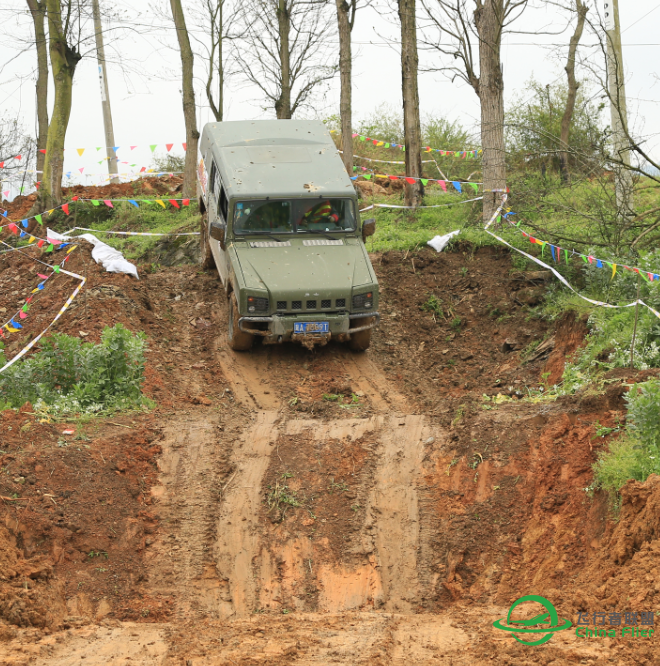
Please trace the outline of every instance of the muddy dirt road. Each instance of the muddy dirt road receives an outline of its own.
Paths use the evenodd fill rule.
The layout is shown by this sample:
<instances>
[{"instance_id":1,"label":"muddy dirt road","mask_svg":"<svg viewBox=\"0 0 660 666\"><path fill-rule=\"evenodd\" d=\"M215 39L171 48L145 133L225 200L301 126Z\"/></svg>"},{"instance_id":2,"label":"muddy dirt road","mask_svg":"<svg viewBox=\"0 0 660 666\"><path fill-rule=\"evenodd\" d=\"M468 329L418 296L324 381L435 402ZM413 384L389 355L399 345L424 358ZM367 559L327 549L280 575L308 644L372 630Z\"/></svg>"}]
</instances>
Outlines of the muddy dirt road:
<instances>
[{"instance_id":1,"label":"muddy dirt road","mask_svg":"<svg viewBox=\"0 0 660 666\"><path fill-rule=\"evenodd\" d=\"M104 486L114 478L128 484L132 461L116 460L123 440L131 451L147 440L156 450L142 466L125 517L106 524L111 538L92 551L106 553L106 560L90 561L86 545L69 539L43 588L61 605L54 619L20 629L1 619L9 617L0 603L0 666L185 665L269 664L654 664L655 648L618 641L579 640L572 631L555 635L551 642L533 649L516 643L491 627L525 593L547 594L562 615L575 620L577 610L615 608L625 612L626 598L641 599L639 609L655 608L654 592L643 598L634 590L640 566L637 554L613 571L608 563L607 540L613 535L603 500L589 500L590 466L603 442L593 443L593 422L612 423L621 406L621 391L594 399L534 403L515 400L517 385L530 385L543 369L544 357L522 363L522 345L545 334L540 323L527 321L525 311L504 300L511 286L504 278L487 286L479 272L496 274L502 257L487 255L469 265L471 273L458 270L469 259L421 253L409 270L409 258L396 256L376 264L383 287L383 323L371 351L356 355L338 344L310 352L295 346L257 347L249 354L233 353L224 344L225 306L217 299L217 283L193 270L147 275L133 297L123 301L111 295L128 289L116 275L106 279L119 285L103 303L130 324L137 311L153 345L148 366L149 389L161 406L153 415L117 417L88 444ZM6 513L7 541L27 558L25 543L37 554L41 543L34 534L29 539L28 506L22 513ZM461 328L436 320L420 306L439 279ZM496 321L491 308L480 309L471 296L508 308L510 320ZM19 445L6 465L34 465ZM64 509L46 507L67 524L66 494L53 494ZM585 553L596 568L579 579ZM407 329L417 331L415 345L400 343ZM105 513L94 513L99 532L106 528ZM112 507L120 503L123 485L114 490ZM556 330L556 349L562 348L562 330ZM420 284L417 301L408 298Z\"/></svg>"}]
</instances>

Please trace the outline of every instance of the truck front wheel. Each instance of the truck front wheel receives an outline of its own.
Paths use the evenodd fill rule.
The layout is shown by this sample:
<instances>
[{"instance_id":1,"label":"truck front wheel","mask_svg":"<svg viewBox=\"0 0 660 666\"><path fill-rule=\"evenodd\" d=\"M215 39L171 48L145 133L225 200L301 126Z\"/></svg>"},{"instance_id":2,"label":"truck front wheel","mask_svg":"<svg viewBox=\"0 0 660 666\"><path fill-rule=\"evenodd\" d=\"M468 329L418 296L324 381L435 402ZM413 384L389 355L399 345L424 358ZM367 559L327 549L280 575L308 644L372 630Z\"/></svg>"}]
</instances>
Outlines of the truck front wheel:
<instances>
[{"instance_id":1,"label":"truck front wheel","mask_svg":"<svg viewBox=\"0 0 660 666\"><path fill-rule=\"evenodd\" d=\"M351 334L351 338L348 344L350 349L354 351L364 351L368 349L371 343L371 340L373 328L368 329ZM360 325L366 325L372 323L373 318L367 318L360 320L359 319Z\"/></svg>"},{"instance_id":2,"label":"truck front wheel","mask_svg":"<svg viewBox=\"0 0 660 666\"><path fill-rule=\"evenodd\" d=\"M248 350L252 347L254 336L244 332L239 329L238 321L240 316L236 297L233 291L228 302L228 340L231 350L240 351Z\"/></svg>"},{"instance_id":3,"label":"truck front wheel","mask_svg":"<svg viewBox=\"0 0 660 666\"><path fill-rule=\"evenodd\" d=\"M215 261L211 250L210 239L208 231L208 217L207 213L204 213L201 218L200 229L200 259L201 265L204 270L209 270L215 268Z\"/></svg>"}]
</instances>

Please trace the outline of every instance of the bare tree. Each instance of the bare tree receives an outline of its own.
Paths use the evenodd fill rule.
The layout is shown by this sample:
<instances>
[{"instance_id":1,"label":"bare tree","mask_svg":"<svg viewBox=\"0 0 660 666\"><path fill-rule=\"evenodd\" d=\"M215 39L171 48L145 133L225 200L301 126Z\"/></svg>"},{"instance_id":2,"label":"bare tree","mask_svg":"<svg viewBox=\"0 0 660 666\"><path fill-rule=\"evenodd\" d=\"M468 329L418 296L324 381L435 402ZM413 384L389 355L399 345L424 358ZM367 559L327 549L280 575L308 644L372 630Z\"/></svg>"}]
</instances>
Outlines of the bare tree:
<instances>
[{"instance_id":1,"label":"bare tree","mask_svg":"<svg viewBox=\"0 0 660 666\"><path fill-rule=\"evenodd\" d=\"M190 36L198 43L195 52L196 56L206 68L205 89L207 99L215 120L219 122L223 120L225 101L225 85L228 73L227 65L228 55L227 43L231 44L240 36L239 19L240 8L238 3L232 3L228 0L199 0L200 11L191 12L191 18L203 39L193 32Z\"/></svg>"},{"instance_id":2,"label":"bare tree","mask_svg":"<svg viewBox=\"0 0 660 666\"><path fill-rule=\"evenodd\" d=\"M338 32L339 38L340 102L342 154L344 164L349 175L353 176L353 150L352 127L352 55L351 34L354 24L357 7L357 0L336 0Z\"/></svg>"},{"instance_id":3,"label":"bare tree","mask_svg":"<svg viewBox=\"0 0 660 666\"><path fill-rule=\"evenodd\" d=\"M456 64L432 68L450 74L452 80L457 77L471 85L479 97L481 113L482 166L484 187L483 220L488 220L496 209L499 199L498 193L493 191L506 188L506 173L504 131L504 82L500 57L502 37L507 26L524 12L529 0L422 0L427 17L440 34L437 39L424 38L426 45L453 59ZM474 53L474 45L478 46L478 63ZM444 34L450 39L446 43L441 39Z\"/></svg>"},{"instance_id":4,"label":"bare tree","mask_svg":"<svg viewBox=\"0 0 660 666\"><path fill-rule=\"evenodd\" d=\"M193 74L194 58L182 8L181 0L170 0L171 8L179 45L182 64L182 82L184 119L186 128L186 154L184 171L183 196L189 198L194 197L196 192L196 171L199 134L196 121L196 108L193 81Z\"/></svg>"},{"instance_id":5,"label":"bare tree","mask_svg":"<svg viewBox=\"0 0 660 666\"><path fill-rule=\"evenodd\" d=\"M406 175L418 179L422 178L421 145L421 128L419 106L418 79L418 61L416 18L416 0L398 0L398 12L401 25L401 52L402 84L405 148L405 157ZM423 186L420 179L413 183L406 182L405 189L405 205L416 207L422 203L423 193Z\"/></svg>"},{"instance_id":6,"label":"bare tree","mask_svg":"<svg viewBox=\"0 0 660 666\"><path fill-rule=\"evenodd\" d=\"M61 185L63 169L64 143L72 106L72 90L74 74L78 63L82 57L80 53L81 5L77 0L46 0L46 7L48 23L50 59L55 92L52 114L48 130L45 160L38 197L34 209L42 209L60 205L62 198Z\"/></svg>"},{"instance_id":7,"label":"bare tree","mask_svg":"<svg viewBox=\"0 0 660 666\"><path fill-rule=\"evenodd\" d=\"M313 91L322 83L334 77L338 67L334 64L328 65L329 53L327 42L332 32L332 25L328 19L325 0L252 0L245 7L243 18L246 29L244 40L247 48L239 50L239 64L243 74L249 82L258 87L273 107L278 119L290 119L300 107L307 104Z\"/></svg>"},{"instance_id":8,"label":"bare tree","mask_svg":"<svg viewBox=\"0 0 660 666\"><path fill-rule=\"evenodd\" d=\"M575 76L575 64L578 45L582 35L588 10L587 5L581 0L575 0L575 12L577 16L577 20L574 32L570 39L568 55L565 70L567 74L568 86L568 91L565 109L561 122L560 143L563 149L560 158L560 170L562 182L567 183L569 179L569 154L568 150L570 130L574 111L579 84Z\"/></svg>"},{"instance_id":9,"label":"bare tree","mask_svg":"<svg viewBox=\"0 0 660 666\"><path fill-rule=\"evenodd\" d=\"M37 72L36 89L37 125L38 134L37 139L37 151L46 150L48 128L48 107L47 103L48 85L48 50L45 27L46 9L46 0L26 0L33 21L35 45L37 53ZM37 171L43 171L45 156L42 152L37 152Z\"/></svg>"}]
</instances>

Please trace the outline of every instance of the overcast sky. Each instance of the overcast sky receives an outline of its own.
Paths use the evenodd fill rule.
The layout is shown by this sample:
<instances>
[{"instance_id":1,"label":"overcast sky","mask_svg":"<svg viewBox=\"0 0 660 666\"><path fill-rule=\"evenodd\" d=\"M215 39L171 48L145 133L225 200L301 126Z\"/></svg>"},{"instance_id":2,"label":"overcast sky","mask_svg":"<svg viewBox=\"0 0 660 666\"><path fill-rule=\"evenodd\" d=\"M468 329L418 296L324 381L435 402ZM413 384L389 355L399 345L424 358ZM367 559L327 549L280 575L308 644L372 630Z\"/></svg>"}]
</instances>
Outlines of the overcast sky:
<instances>
[{"instance_id":1,"label":"overcast sky","mask_svg":"<svg viewBox=\"0 0 660 666\"><path fill-rule=\"evenodd\" d=\"M175 144L172 152L180 152L185 136L180 91L180 63L174 31L163 29L154 34L126 34L111 43L108 55L116 61L110 68L109 79L115 137L119 158L139 167L150 165L152 154L148 145L158 144L157 152L164 153L166 142ZM660 5L657 0L622 1L620 6L630 124L636 133L649 138L648 147L656 160L660 159L660 82L657 64L660 59ZM370 116L381 104L389 105L395 112L401 110L401 79L396 16L385 1L377 0L376 5L359 11L353 33L354 51L354 118ZM78 66L75 76L73 109L66 141L65 172L84 167L86 173L107 173L107 166L96 162L104 157L94 149L105 144L96 61L93 51ZM510 34L504 39L503 62L507 106L522 97L525 84L532 76L543 84L566 80L563 68L569 31L558 35ZM31 51L9 62L16 54L16 36L31 28L26 17L19 24L6 7L11 3L23 9L25 0L3 0L0 51L0 63L5 64L0 76L0 113L7 118L19 111L28 130L34 127L35 115L33 74L36 58ZM452 83L440 73L421 73L419 79L421 114L447 117L475 129L479 116L478 99L471 88L457 80ZM273 117L272 112L264 112L258 91L237 77L230 79L226 91L225 120ZM520 31L560 31L566 25L566 16L550 4L537 0L537 8L531 9L514 25ZM339 78L305 115L322 118L338 112ZM148 0L113 0L112 7L130 12L139 28L151 20ZM196 81L202 124L212 119L203 91L203 83ZM599 49L584 47L581 54L595 64L603 60ZM438 55L420 53L421 64L438 63ZM595 44L594 35L584 34L583 44ZM97 182L100 178L88 175L81 182ZM195 3L183 1L187 12ZM87 148L81 158L76 148ZM459 146L434 146L440 148L463 148ZM129 168L120 164L120 172ZM589 76L584 68L579 74Z\"/></svg>"}]
</instances>

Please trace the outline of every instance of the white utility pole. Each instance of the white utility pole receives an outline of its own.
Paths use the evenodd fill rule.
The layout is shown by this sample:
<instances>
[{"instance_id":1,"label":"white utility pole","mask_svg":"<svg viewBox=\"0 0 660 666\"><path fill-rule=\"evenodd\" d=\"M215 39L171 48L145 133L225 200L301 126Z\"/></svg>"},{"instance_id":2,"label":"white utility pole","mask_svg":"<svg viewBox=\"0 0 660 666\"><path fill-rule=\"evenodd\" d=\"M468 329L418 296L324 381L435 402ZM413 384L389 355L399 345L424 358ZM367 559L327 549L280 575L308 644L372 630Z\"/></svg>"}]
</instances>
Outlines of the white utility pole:
<instances>
[{"instance_id":1,"label":"white utility pole","mask_svg":"<svg viewBox=\"0 0 660 666\"><path fill-rule=\"evenodd\" d=\"M108 169L109 173L112 177L111 182L118 182L118 163L114 149L115 144L107 78L106 64L102 32L99 4L99 0L92 0L92 5L99 74L105 136L106 150L106 155L108 159Z\"/></svg>"},{"instance_id":2,"label":"white utility pole","mask_svg":"<svg viewBox=\"0 0 660 666\"><path fill-rule=\"evenodd\" d=\"M618 0L604 0L604 26L606 34L608 91L610 96L612 139L615 157L621 160L625 166L630 166L630 157L629 142L626 135L628 126L621 38L618 4ZM615 166L615 191L617 208L619 215L628 216L634 213L634 206L632 172L624 166Z\"/></svg>"}]
</instances>

